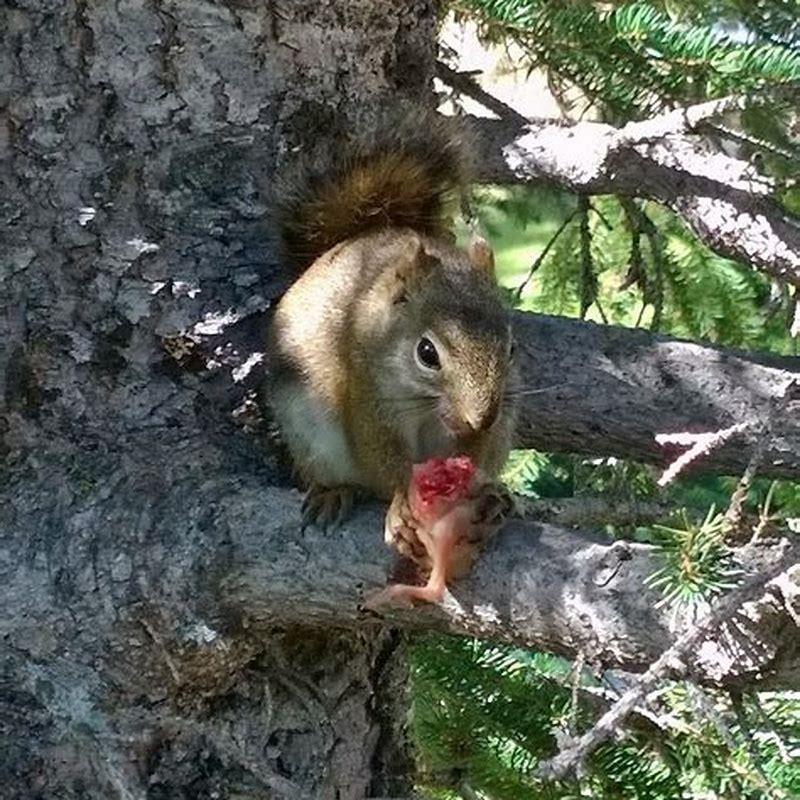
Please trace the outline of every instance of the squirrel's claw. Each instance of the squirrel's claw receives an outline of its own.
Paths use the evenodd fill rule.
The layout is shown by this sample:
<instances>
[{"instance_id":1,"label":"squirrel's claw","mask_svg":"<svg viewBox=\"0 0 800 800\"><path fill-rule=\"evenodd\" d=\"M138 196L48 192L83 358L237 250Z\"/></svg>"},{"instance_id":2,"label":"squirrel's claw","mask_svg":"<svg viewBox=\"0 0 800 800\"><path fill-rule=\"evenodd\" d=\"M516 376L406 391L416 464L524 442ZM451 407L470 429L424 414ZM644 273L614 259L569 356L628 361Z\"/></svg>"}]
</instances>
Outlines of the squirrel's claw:
<instances>
[{"instance_id":1,"label":"squirrel's claw","mask_svg":"<svg viewBox=\"0 0 800 800\"><path fill-rule=\"evenodd\" d=\"M355 497L355 491L353 487L345 486L326 487L312 482L305 494L302 505L302 520L303 528L313 524L329 529L338 527L349 518L353 508Z\"/></svg>"}]
</instances>

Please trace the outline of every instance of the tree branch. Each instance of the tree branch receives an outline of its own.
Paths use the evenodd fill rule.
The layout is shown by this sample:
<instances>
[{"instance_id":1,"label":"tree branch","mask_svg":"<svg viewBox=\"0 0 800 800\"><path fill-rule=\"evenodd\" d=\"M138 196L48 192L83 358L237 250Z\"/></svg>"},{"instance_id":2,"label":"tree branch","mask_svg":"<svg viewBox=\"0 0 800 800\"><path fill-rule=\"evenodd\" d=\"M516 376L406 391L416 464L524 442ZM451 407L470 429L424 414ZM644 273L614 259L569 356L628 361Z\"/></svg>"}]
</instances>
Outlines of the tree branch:
<instances>
[{"instance_id":1,"label":"tree branch","mask_svg":"<svg viewBox=\"0 0 800 800\"><path fill-rule=\"evenodd\" d=\"M522 497L517 501L526 520L553 523L563 527L601 528L606 525L629 525L649 523L665 519L678 508L674 505L656 500L625 500L612 496L596 496L592 495L563 498L538 498L532 501Z\"/></svg>"},{"instance_id":2,"label":"tree branch","mask_svg":"<svg viewBox=\"0 0 800 800\"><path fill-rule=\"evenodd\" d=\"M746 429L692 464L689 470L741 475L759 438L760 423L770 415L776 402L785 403L783 413L775 414L772 437L759 469L762 476L800 477L800 358L736 351L659 336L640 329L628 329L559 317L517 312L513 317L521 382L516 390L521 406L515 446L524 448L626 458L667 466L683 451L679 446L660 446L654 437L661 433L718 431L744 422ZM202 340L202 352L219 361L215 351L225 350L225 369L218 374L218 383L240 367L254 350L260 351L265 321L257 312ZM235 386L238 395L258 387L259 370L253 370ZM217 395L230 388L216 387Z\"/></svg>"},{"instance_id":3,"label":"tree branch","mask_svg":"<svg viewBox=\"0 0 800 800\"><path fill-rule=\"evenodd\" d=\"M475 100L502 119L521 125L527 124L528 119L517 111L483 89L472 77L470 73L457 72L442 62L437 60L436 67L436 76L445 83L458 92L466 95Z\"/></svg>"},{"instance_id":4,"label":"tree branch","mask_svg":"<svg viewBox=\"0 0 800 800\"><path fill-rule=\"evenodd\" d=\"M562 528L516 520L507 523L468 578L453 585L442 606L385 611L387 621L417 630L436 629L516 644L573 657L582 652L594 667L616 667L637 671L645 669L670 643L670 610L657 607L658 593L644 587L644 580L660 563L655 548L629 543L601 544L586 536ZM312 529L298 538L298 502L289 493L273 490L256 492L242 489L217 511L232 520L234 556L219 586L226 606L245 616L249 631L294 622L340 626L364 625L379 619L360 609L364 594L386 583L393 557L379 544L383 515L373 507L360 512L344 531L326 535ZM785 602L766 590L741 610L736 627L699 639L689 673L699 682L724 685L746 685L770 673L766 682L785 687L800 685L800 672L797 668L797 638L784 635L794 624L784 602L798 603L800 573L785 570L800 559L799 545L783 542L767 548L740 550L742 564L749 573L775 572L779 561Z\"/></svg>"},{"instance_id":5,"label":"tree branch","mask_svg":"<svg viewBox=\"0 0 800 800\"><path fill-rule=\"evenodd\" d=\"M19 480L6 487L14 500L0 550L0 634L21 653L60 646L47 630L62 630L89 653L103 651L104 643L134 637L139 644L130 653L117 650L104 667L135 688L143 680L142 670L172 692L192 692L191 676L204 675L215 684L227 681L277 629L358 630L388 623L418 630L434 629L511 643L572 657L582 651L591 666L643 670L670 645L670 610L656 607L660 595L643 584L661 563L654 548L638 544L597 541L587 534L523 520L510 521L496 536L468 578L453 585L442 606L390 612L384 620L360 607L365 593L389 582L395 558L382 541L384 507L365 505L342 530L300 529L300 492L271 485L276 479L242 451L256 447L246 436L229 434L217 446L204 435L163 427L157 439L129 437L118 442L124 457L109 451L101 479L90 478L94 455L43 466L48 485L60 488L43 501L38 483L28 492ZM737 618L737 629L709 637L698 650L690 672L698 682L731 686L800 687L799 637L786 635L798 610L798 576L786 571L770 590L752 601ZM738 551L743 568L752 574L768 571L782 558L800 560L797 544L775 543ZM58 533L31 537L31 532L57 529ZM142 626L145 620L158 635L159 642Z\"/></svg>"},{"instance_id":6,"label":"tree branch","mask_svg":"<svg viewBox=\"0 0 800 800\"><path fill-rule=\"evenodd\" d=\"M521 393L522 411L518 428L518 446L551 451L569 451L596 455L625 457L667 465L682 451L679 447L659 447L655 438L658 433L718 431L742 423L750 426L692 464L692 468L741 475L759 441L761 422L769 418L776 403L786 403L785 411L774 415L772 435L759 468L761 475L792 477L800 475L800 390L800 359L738 352L658 336L642 331L518 312L514 320L523 385Z\"/></svg>"},{"instance_id":7,"label":"tree branch","mask_svg":"<svg viewBox=\"0 0 800 800\"><path fill-rule=\"evenodd\" d=\"M706 138L693 132L699 123L746 100L733 98L681 109L641 122L632 122L620 128L597 122L567 123L543 119L522 125L508 118L498 121L476 118L472 120L482 135L480 180L503 183L514 182L547 181L579 194L612 194L656 200L681 215L698 237L716 253L754 266L774 277L800 287L800 221L772 200L770 180L757 174L753 166L712 147Z\"/></svg>"},{"instance_id":8,"label":"tree branch","mask_svg":"<svg viewBox=\"0 0 800 800\"><path fill-rule=\"evenodd\" d=\"M645 672L587 732L575 740L556 756L541 766L540 773L544 778L555 779L562 778L580 766L589 754L618 730L628 715L660 681L667 677L685 677L693 670L697 654L712 631L724 627L733 628L739 621L734 619L738 613L742 613L745 604L763 594L765 587L780 577L789 576L794 585L800 587L800 564L796 560L796 553L782 559L770 569L760 572L744 586L730 593L699 623L689 625L673 644L656 659Z\"/></svg>"},{"instance_id":9,"label":"tree branch","mask_svg":"<svg viewBox=\"0 0 800 800\"><path fill-rule=\"evenodd\" d=\"M759 438L760 423L770 415L776 402L785 403L784 412L775 414L771 439L759 469L762 476L800 477L800 358L735 351L656 335L640 329L628 329L559 317L518 312L513 317L521 382L516 389L521 407L515 446L524 448L626 458L667 466L683 451L679 446L660 446L654 437L662 433L717 431L743 423L744 430L691 465L690 470L741 475ZM212 336L203 337L202 350L210 360L219 349L225 350L225 372L236 372L252 351L262 349L263 316L253 313ZM253 370L235 386L238 395L258 387L259 370ZM220 369L217 380L223 383L225 373ZM216 394L231 390L220 386ZM242 400L230 399L234 406Z\"/></svg>"}]
</instances>

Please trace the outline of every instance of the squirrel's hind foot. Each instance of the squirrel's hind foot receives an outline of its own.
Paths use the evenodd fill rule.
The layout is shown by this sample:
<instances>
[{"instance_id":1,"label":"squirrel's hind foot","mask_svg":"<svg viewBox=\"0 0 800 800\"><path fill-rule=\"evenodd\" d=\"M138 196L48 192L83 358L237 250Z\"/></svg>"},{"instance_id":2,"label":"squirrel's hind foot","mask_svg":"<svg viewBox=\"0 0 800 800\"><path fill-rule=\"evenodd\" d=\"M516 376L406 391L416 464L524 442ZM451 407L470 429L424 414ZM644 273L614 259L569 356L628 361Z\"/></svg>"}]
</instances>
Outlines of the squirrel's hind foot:
<instances>
[{"instance_id":1,"label":"squirrel's hind foot","mask_svg":"<svg viewBox=\"0 0 800 800\"><path fill-rule=\"evenodd\" d=\"M309 487L303 500L302 511L303 527L314 524L327 529L336 528L348 519L352 512L357 493L356 489L351 486L343 485L330 487L312 483Z\"/></svg>"}]
</instances>

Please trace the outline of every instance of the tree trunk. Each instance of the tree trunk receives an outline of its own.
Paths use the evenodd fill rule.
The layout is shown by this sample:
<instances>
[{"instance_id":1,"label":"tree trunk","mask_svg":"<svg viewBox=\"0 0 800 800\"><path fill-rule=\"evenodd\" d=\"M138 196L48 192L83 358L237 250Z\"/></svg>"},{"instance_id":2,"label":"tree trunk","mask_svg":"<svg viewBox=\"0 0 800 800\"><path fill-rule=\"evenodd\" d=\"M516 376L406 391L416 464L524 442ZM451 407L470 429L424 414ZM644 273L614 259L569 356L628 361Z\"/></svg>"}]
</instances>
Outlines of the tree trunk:
<instances>
[{"instance_id":1,"label":"tree trunk","mask_svg":"<svg viewBox=\"0 0 800 800\"><path fill-rule=\"evenodd\" d=\"M125 0L109 3L19 0L0 9L0 238L0 371L2 480L0 506L0 572L3 615L0 619L0 781L4 798L355 798L403 793L408 774L401 731L405 713L402 640L392 631L290 626L252 634L206 592L230 555L230 531L215 521L215 506L245 478L269 484L279 475L260 442L230 425L230 410L242 393L216 366L237 362L240 354L220 350L214 364L200 356L188 331L210 329L232 309L265 308L285 284L265 218L268 179L279 156L325 132L333 118L350 118L388 98L429 95L435 44L433 6L426 0L309 0L275 4L257 0Z\"/></svg>"},{"instance_id":2,"label":"tree trunk","mask_svg":"<svg viewBox=\"0 0 800 800\"><path fill-rule=\"evenodd\" d=\"M434 58L434 3L423 0L178 0L18 1L0 11L0 247L0 609L0 783L7 798L170 798L356 798L407 793L409 772L403 730L406 705L403 638L358 609L359 591L385 582L389 558L380 548L380 519L373 506L338 534L299 533L299 500L257 420L253 388L267 308L285 287L266 200L275 166L285 156L401 97L429 98ZM568 321L518 318L524 369L534 388L564 382L552 395L527 395L520 437L524 443L655 459L654 432L752 425L704 463L723 469L740 469L761 429L754 425L785 396L798 371L797 360L761 360ZM599 662L641 667L668 639L665 621L639 594L652 554L601 547L547 525L530 530L520 523L501 538L461 592L470 607L396 616L404 624L477 633L573 653L604 637L588 654ZM795 651L781 636L797 603L797 570L781 585L787 610L754 600L766 656L718 680L750 682L766 668L778 684L796 686ZM774 474L798 474L798 418L787 412L775 425L764 468ZM609 624L586 624L587 608L610 617Z\"/></svg>"}]
</instances>

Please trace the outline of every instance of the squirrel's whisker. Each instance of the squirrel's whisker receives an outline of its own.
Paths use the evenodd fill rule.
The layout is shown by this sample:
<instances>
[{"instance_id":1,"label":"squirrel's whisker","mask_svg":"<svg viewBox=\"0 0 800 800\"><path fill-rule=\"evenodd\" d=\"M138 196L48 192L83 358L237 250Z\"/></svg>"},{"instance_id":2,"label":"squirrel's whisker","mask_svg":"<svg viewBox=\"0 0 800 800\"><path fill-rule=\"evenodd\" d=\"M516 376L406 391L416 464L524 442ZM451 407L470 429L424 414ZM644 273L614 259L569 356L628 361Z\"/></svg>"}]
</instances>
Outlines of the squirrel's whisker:
<instances>
[{"instance_id":1,"label":"squirrel's whisker","mask_svg":"<svg viewBox=\"0 0 800 800\"><path fill-rule=\"evenodd\" d=\"M505 395L507 397L515 397L532 395L544 393L567 386L569 384L563 383L548 386L528 389L510 389L506 390Z\"/></svg>"}]
</instances>

